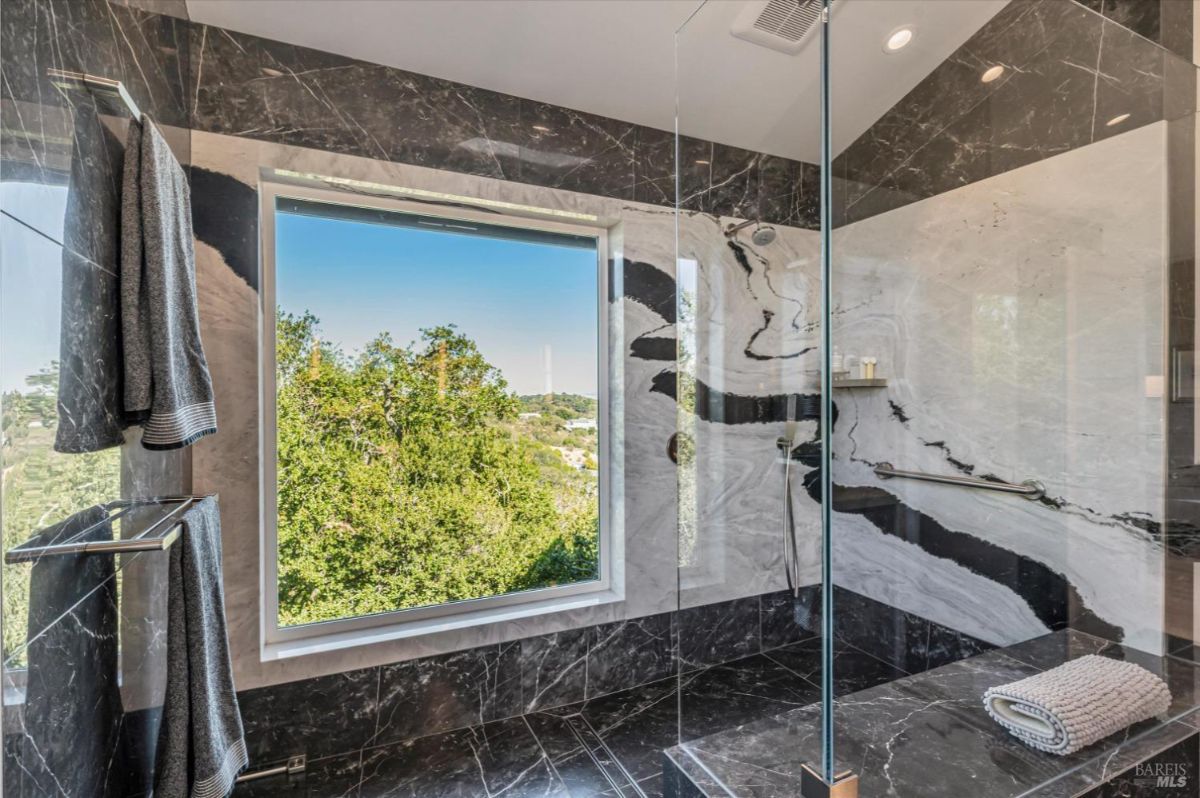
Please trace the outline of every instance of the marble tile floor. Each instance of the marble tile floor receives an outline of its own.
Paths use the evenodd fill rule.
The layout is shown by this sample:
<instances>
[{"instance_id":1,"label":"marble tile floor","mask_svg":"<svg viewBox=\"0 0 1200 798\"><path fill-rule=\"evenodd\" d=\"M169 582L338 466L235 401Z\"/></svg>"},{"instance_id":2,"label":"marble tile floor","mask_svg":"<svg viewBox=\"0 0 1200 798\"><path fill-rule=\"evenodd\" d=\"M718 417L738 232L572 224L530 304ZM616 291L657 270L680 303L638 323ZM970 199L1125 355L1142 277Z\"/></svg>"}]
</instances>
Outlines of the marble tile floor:
<instances>
[{"instance_id":1,"label":"marble tile floor","mask_svg":"<svg viewBox=\"0 0 1200 798\"><path fill-rule=\"evenodd\" d=\"M1041 798L1071 798L1089 793L1124 771L1170 747L1195 744L1200 693L1200 669L1188 661L1151 655L1073 630L1065 630L846 695L837 701L835 755L839 765L860 773L860 795L909 798L1037 796ZM1138 663L1164 677L1175 699L1168 712L1064 758L1045 754L1021 745L987 716L980 699L987 687L1021 678L1077 657L1093 653ZM820 708L812 706L773 716L672 748L665 756L671 797L781 798L799 794L800 765L817 760L820 750Z\"/></svg>"},{"instance_id":2,"label":"marble tile floor","mask_svg":"<svg viewBox=\"0 0 1200 798\"><path fill-rule=\"evenodd\" d=\"M553 796L557 798L657 798L662 795L662 752L682 740L696 739L808 706L819 699L819 638L801 642L580 703L340 756L310 761L306 776L298 781L275 778L239 785L234 798L385 798L437 798ZM838 642L836 678L838 694L846 694L908 675L847 643Z\"/></svg>"}]
</instances>

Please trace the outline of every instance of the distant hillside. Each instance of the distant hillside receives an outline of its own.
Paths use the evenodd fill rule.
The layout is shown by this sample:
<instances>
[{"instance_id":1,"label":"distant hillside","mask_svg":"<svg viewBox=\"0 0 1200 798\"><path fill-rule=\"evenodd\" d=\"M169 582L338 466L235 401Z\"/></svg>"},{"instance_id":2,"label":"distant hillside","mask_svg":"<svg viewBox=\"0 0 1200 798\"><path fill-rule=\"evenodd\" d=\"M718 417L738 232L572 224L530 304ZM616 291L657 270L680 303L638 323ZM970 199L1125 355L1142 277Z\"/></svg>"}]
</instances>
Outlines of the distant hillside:
<instances>
[{"instance_id":1,"label":"distant hillside","mask_svg":"<svg viewBox=\"0 0 1200 798\"><path fill-rule=\"evenodd\" d=\"M553 395L548 399L543 395L534 395L518 396L521 412L534 412L556 416L565 420L576 418L595 418L597 411L597 402L595 398L576 394L562 393Z\"/></svg>"}]
</instances>

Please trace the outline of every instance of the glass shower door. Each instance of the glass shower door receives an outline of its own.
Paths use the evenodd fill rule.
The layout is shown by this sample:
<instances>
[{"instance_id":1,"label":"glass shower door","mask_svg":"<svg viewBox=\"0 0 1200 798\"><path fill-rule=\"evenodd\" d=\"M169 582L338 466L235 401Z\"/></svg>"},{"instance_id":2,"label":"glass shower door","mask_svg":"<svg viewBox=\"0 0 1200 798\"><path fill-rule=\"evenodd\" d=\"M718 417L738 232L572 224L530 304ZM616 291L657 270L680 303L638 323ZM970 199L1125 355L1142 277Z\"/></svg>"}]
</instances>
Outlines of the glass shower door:
<instances>
[{"instance_id":1,"label":"glass shower door","mask_svg":"<svg viewBox=\"0 0 1200 798\"><path fill-rule=\"evenodd\" d=\"M1196 660L1196 445L1195 401L1196 77L1191 3L1148 4L1126 15L1115 4L1056 0L820 0L766 5L788 13L798 42L791 53L753 41L737 3L703 4L677 34L677 249L680 745L667 755L678 771L713 795L800 794L807 769L827 783L852 770L861 795L1016 796L1058 779L1075 795L1113 773L1095 764L1172 739L1200 691ZM985 691L1087 654L1134 663L1163 678L1173 696L1169 710L1064 758L1019 742L984 710ZM774 164L799 163L798 217L770 218ZM811 777L805 796L822 794Z\"/></svg>"},{"instance_id":2,"label":"glass shower door","mask_svg":"<svg viewBox=\"0 0 1200 798\"><path fill-rule=\"evenodd\" d=\"M677 353L679 534L678 563L679 730L682 747L798 709L820 707L821 521L818 476L820 456L820 294L821 78L819 4L770 4L782 16L766 19L763 3L704 3L677 32Z\"/></svg>"},{"instance_id":3,"label":"glass shower door","mask_svg":"<svg viewBox=\"0 0 1200 798\"><path fill-rule=\"evenodd\" d=\"M1124 738L1153 734L1193 703L1197 672L1170 659L1173 612L1163 569L1180 556L1181 529L1194 529L1194 504L1168 501L1192 466L1196 87L1190 22L1171 15L1191 4L1144 4L1145 20L1115 13L1114 4L1030 1L907 3L842 0L833 10L830 63L831 201L829 300L832 441L828 451L834 655L831 684L837 761L858 771L863 795L1017 795L1057 778L1086 778L1088 760L1110 757ZM1176 700L1168 712L1065 758L1020 743L984 710L984 692L1092 652L1142 666L1165 679Z\"/></svg>"}]
</instances>

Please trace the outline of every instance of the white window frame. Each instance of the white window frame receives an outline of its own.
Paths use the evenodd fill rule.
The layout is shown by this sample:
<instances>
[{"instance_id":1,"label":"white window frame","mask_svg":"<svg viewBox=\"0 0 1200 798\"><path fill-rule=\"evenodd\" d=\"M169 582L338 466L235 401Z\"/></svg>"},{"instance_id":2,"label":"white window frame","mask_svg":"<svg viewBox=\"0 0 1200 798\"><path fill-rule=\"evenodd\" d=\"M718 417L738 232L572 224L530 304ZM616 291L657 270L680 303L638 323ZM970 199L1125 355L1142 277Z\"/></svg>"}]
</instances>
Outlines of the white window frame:
<instances>
[{"instance_id":1,"label":"white window frame","mask_svg":"<svg viewBox=\"0 0 1200 798\"><path fill-rule=\"evenodd\" d=\"M261 497L260 502L261 651L263 661L367 644L618 601L624 592L614 585L614 553L624 548L613 540L613 515L610 458L610 352L607 298L609 290L609 246L607 229L598 221L595 225L570 223L533 216L529 217L382 197L265 179L259 185L259 209L261 264L259 315ZM277 464L277 403L275 373L276 256L275 217L277 199L289 198L399 212L459 221L561 233L595 239L597 256L598 430L599 574L596 580L287 627L279 626Z\"/></svg>"}]
</instances>

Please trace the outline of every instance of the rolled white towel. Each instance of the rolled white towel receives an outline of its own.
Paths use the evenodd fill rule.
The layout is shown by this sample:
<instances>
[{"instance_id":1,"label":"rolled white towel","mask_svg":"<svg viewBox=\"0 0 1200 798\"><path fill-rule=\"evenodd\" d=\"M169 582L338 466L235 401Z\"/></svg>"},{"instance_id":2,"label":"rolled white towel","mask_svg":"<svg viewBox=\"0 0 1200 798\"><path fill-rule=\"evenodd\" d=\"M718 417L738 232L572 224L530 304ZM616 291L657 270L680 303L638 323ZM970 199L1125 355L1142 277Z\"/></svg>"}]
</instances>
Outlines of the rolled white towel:
<instances>
[{"instance_id":1,"label":"rolled white towel","mask_svg":"<svg viewBox=\"0 0 1200 798\"><path fill-rule=\"evenodd\" d=\"M1027 745L1053 754L1066 755L1136 723L1167 711L1171 701L1170 691L1162 679L1141 666L1096 655L1087 655L1041 673L1005 685L989 688L984 696L984 705L990 716Z\"/></svg>"}]
</instances>

